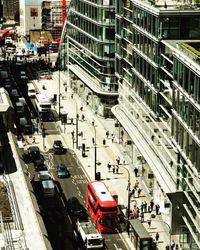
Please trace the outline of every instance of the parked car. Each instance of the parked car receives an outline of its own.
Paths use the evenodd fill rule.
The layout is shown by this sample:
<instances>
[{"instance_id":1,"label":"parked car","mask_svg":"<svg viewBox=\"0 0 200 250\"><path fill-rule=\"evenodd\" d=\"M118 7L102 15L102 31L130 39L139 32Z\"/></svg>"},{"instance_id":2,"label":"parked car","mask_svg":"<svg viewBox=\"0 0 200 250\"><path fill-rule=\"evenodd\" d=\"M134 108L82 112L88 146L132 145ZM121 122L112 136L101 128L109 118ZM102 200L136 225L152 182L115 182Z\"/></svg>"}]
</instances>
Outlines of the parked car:
<instances>
[{"instance_id":1,"label":"parked car","mask_svg":"<svg viewBox=\"0 0 200 250\"><path fill-rule=\"evenodd\" d=\"M59 164L57 167L57 174L58 178L66 178L70 177L70 173L66 166L63 164Z\"/></svg>"},{"instance_id":2,"label":"parked car","mask_svg":"<svg viewBox=\"0 0 200 250\"><path fill-rule=\"evenodd\" d=\"M55 154L60 154L64 153L65 150L63 146L62 141L58 140L55 140L53 144L53 149Z\"/></svg>"},{"instance_id":3,"label":"parked car","mask_svg":"<svg viewBox=\"0 0 200 250\"><path fill-rule=\"evenodd\" d=\"M66 205L67 212L71 215L73 215L79 218L81 218L85 212L85 210L83 206L76 197L70 197L67 202Z\"/></svg>"}]
</instances>

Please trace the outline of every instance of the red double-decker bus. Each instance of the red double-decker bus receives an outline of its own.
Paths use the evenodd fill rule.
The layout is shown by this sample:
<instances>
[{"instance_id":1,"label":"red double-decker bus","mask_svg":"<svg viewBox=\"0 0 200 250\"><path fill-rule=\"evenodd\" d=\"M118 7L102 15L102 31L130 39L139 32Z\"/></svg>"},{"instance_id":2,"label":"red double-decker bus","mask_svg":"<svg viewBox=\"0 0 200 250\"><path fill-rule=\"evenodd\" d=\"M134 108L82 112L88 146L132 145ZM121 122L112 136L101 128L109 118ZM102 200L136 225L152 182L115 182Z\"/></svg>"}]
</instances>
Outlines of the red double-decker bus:
<instances>
[{"instance_id":1,"label":"red double-decker bus","mask_svg":"<svg viewBox=\"0 0 200 250\"><path fill-rule=\"evenodd\" d=\"M108 189L104 182L98 181L91 181L93 182L89 182L86 191L86 205L91 216L94 221L95 222L98 229L101 233L114 233L116 230L116 226L118 214L118 211L117 206L118 206L117 202L113 197L111 193Z\"/></svg>"}]
</instances>

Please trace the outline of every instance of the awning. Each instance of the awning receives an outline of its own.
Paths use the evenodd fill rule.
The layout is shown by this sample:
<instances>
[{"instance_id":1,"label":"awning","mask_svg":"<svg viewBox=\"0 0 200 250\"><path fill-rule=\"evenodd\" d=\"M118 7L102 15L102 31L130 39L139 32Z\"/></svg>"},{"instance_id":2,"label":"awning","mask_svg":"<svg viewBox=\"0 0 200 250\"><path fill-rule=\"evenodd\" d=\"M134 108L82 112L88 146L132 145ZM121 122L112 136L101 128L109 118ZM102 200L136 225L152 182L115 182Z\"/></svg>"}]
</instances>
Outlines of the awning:
<instances>
[{"instance_id":1,"label":"awning","mask_svg":"<svg viewBox=\"0 0 200 250\"><path fill-rule=\"evenodd\" d=\"M86 85L94 92L97 94L101 95L114 96L118 96L118 92L114 92L103 90L99 87L99 83L96 79L92 77L79 66L76 64L72 64L68 66L70 71L71 71Z\"/></svg>"}]
</instances>

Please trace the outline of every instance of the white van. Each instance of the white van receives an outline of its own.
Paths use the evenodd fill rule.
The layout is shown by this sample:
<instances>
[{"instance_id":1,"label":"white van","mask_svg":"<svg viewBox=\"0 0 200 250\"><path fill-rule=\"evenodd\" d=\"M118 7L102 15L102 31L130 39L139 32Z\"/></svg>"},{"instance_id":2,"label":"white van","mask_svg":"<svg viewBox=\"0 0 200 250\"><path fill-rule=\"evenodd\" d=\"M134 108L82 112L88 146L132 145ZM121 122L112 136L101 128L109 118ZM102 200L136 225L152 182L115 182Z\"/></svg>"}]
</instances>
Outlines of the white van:
<instances>
[{"instance_id":1,"label":"white van","mask_svg":"<svg viewBox=\"0 0 200 250\"><path fill-rule=\"evenodd\" d=\"M34 85L31 83L29 83L27 84L28 88L28 96L31 98L35 98L36 96L36 91Z\"/></svg>"}]
</instances>

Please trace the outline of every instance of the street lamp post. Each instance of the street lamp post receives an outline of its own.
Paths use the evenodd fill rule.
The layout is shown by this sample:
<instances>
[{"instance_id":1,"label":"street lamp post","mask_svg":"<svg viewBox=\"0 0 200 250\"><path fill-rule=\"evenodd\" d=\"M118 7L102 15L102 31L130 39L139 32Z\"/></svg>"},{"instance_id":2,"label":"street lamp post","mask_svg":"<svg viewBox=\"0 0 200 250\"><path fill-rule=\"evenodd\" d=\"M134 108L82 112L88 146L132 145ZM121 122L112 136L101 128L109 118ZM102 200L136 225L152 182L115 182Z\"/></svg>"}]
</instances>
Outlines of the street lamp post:
<instances>
[{"instance_id":1,"label":"street lamp post","mask_svg":"<svg viewBox=\"0 0 200 250\"><path fill-rule=\"evenodd\" d=\"M78 149L78 127L79 115L80 114L76 113L76 149Z\"/></svg>"},{"instance_id":2,"label":"street lamp post","mask_svg":"<svg viewBox=\"0 0 200 250\"><path fill-rule=\"evenodd\" d=\"M93 125L94 129L94 177L96 181L96 175L97 161L97 154L96 139L96 129L95 125Z\"/></svg>"},{"instance_id":3,"label":"street lamp post","mask_svg":"<svg viewBox=\"0 0 200 250\"><path fill-rule=\"evenodd\" d=\"M61 98L60 94L61 96L60 91L60 79L61 81L60 76L60 65L61 61L60 63L60 58L58 59L59 61L59 91L58 95L59 93L58 98L58 105L59 117L60 120L60 112L61 106L60 108L61 102Z\"/></svg>"},{"instance_id":4,"label":"street lamp post","mask_svg":"<svg viewBox=\"0 0 200 250\"><path fill-rule=\"evenodd\" d=\"M125 167L123 166L119 166L123 168L127 171L128 177L128 183L127 188L128 194L128 198L127 213L127 230L129 236L130 233L130 228L129 224L130 214L130 201L131 193L130 184L131 186L130 181L130 174L129 170Z\"/></svg>"}]
</instances>

